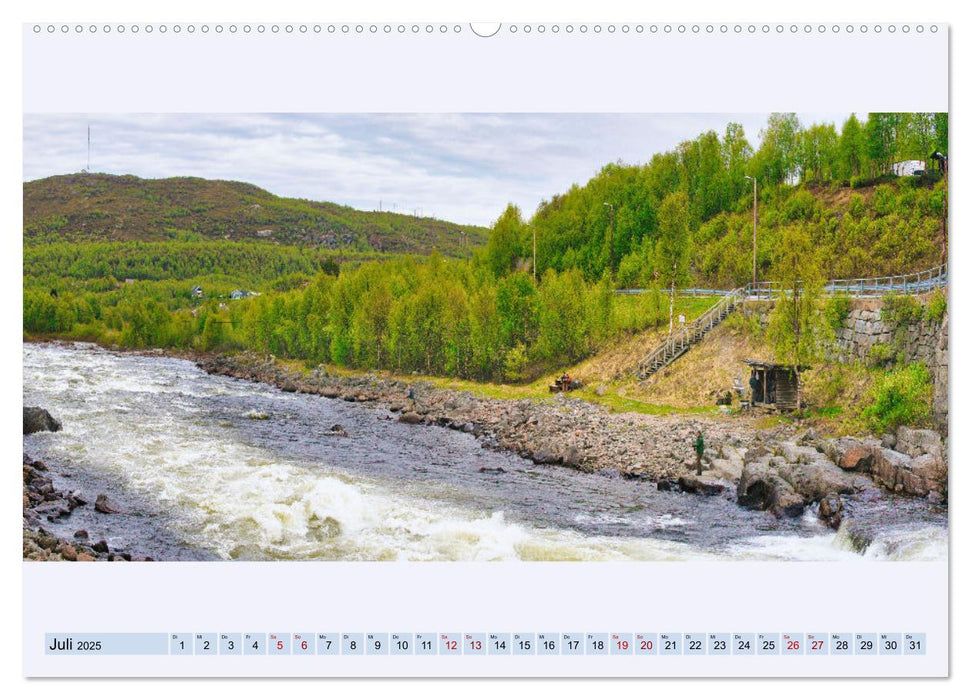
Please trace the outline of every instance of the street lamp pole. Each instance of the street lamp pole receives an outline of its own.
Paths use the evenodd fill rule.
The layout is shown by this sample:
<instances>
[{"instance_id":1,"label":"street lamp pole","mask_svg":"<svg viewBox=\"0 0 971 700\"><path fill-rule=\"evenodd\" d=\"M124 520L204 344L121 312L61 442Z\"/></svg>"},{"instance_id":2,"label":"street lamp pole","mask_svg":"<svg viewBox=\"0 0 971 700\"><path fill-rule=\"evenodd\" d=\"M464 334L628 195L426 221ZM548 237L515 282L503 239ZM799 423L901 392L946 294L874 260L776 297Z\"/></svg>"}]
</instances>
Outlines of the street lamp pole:
<instances>
[{"instance_id":1,"label":"street lamp pole","mask_svg":"<svg viewBox=\"0 0 971 700\"><path fill-rule=\"evenodd\" d=\"M536 262L537 256L536 233L536 229L535 224L532 228L533 257L533 262L532 266L533 270L534 283L538 282L537 281L537 269Z\"/></svg>"},{"instance_id":2,"label":"street lamp pole","mask_svg":"<svg viewBox=\"0 0 971 700\"><path fill-rule=\"evenodd\" d=\"M757 202L758 190L756 177L746 175L745 178L753 181L753 233L752 256L752 281L753 293L757 295L757 259L756 255L757 247Z\"/></svg>"},{"instance_id":3,"label":"street lamp pole","mask_svg":"<svg viewBox=\"0 0 971 700\"><path fill-rule=\"evenodd\" d=\"M610 266L610 272L613 276L613 239L614 217L614 205L609 202L604 202L604 206L610 208L610 225L608 239L608 263Z\"/></svg>"}]
</instances>

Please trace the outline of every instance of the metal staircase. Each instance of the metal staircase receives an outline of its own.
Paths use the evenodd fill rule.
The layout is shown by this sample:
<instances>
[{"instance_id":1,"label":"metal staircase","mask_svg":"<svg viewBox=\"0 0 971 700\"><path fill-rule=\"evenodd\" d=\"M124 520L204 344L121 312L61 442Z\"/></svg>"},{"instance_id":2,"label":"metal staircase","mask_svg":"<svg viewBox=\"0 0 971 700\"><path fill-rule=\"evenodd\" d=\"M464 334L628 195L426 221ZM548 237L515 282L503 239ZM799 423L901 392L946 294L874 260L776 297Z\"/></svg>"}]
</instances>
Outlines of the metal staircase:
<instances>
[{"instance_id":1,"label":"metal staircase","mask_svg":"<svg viewBox=\"0 0 971 700\"><path fill-rule=\"evenodd\" d=\"M639 365L638 374L639 379L646 379L675 360L700 341L732 312L747 294L747 287L740 287L725 294L698 318L692 322L681 327L668 335L665 340L649 353Z\"/></svg>"}]
</instances>

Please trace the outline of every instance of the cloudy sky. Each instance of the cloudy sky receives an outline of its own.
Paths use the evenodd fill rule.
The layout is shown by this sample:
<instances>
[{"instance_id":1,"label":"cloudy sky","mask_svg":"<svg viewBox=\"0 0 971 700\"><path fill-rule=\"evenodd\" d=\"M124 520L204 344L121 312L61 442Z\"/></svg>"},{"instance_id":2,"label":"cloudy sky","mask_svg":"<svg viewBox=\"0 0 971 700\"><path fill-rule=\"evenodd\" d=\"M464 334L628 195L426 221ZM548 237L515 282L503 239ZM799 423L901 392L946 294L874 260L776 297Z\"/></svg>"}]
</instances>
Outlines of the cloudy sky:
<instances>
[{"instance_id":1,"label":"cloudy sky","mask_svg":"<svg viewBox=\"0 0 971 700\"><path fill-rule=\"evenodd\" d=\"M155 178L185 175L247 181L282 196L331 201L366 210L382 208L471 224L490 225L509 202L519 205L528 217L543 200L593 176L606 162L641 163L711 128L722 134L729 120L741 123L750 142L756 145L767 114L616 115L550 114L227 114L127 114L123 115L29 114L24 115L24 180L75 172L86 167L86 129L91 126L91 171ZM803 124L825 121L840 125L847 115L842 113L799 114Z\"/></svg>"}]
</instances>

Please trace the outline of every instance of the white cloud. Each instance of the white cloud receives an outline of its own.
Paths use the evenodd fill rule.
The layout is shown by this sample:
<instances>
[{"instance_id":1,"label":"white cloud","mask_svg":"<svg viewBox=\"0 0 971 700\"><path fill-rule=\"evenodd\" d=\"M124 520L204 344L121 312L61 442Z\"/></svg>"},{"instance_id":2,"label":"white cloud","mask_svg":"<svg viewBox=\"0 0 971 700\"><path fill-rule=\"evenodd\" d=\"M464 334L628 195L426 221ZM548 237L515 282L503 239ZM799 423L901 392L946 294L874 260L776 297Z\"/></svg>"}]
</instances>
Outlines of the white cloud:
<instances>
[{"instance_id":1,"label":"white cloud","mask_svg":"<svg viewBox=\"0 0 971 700\"><path fill-rule=\"evenodd\" d=\"M332 201L363 209L390 208L466 223L489 225L510 201L532 214L539 202L593 176L604 164L618 160L637 164L711 128L721 133L729 121L741 122L750 141L755 143L767 116L762 114L616 115L586 114L320 114L112 114L104 115L24 115L24 180L80 171L86 164L86 132L92 126L91 170L153 178L185 175L247 181L282 196ZM844 120L844 114L799 115L803 122Z\"/></svg>"}]
</instances>

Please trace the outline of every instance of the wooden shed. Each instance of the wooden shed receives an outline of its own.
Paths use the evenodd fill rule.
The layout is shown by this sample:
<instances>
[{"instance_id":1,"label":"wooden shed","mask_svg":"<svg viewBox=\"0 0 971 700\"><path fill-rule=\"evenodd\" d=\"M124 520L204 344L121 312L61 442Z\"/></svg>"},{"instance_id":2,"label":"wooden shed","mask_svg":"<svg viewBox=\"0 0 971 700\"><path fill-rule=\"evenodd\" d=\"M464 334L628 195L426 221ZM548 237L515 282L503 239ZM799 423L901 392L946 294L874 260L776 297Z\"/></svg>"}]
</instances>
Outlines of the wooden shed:
<instances>
[{"instance_id":1,"label":"wooden shed","mask_svg":"<svg viewBox=\"0 0 971 700\"><path fill-rule=\"evenodd\" d=\"M775 407L784 411L789 411L797 408L798 385L799 376L794 366L754 360L745 360L746 364L750 367L750 373L749 386L751 390L751 405ZM804 371L811 368L806 366L799 366L799 372Z\"/></svg>"}]
</instances>

